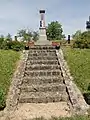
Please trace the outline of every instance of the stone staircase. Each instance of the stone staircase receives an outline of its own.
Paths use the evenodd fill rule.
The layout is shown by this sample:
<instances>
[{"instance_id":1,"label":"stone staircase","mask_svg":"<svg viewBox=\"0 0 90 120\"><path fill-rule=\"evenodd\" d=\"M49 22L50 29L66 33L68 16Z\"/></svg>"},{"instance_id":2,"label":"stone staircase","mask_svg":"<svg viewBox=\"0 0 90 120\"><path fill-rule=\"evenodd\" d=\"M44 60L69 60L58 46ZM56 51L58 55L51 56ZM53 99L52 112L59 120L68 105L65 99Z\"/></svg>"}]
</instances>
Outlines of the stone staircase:
<instances>
[{"instance_id":1,"label":"stone staircase","mask_svg":"<svg viewBox=\"0 0 90 120\"><path fill-rule=\"evenodd\" d=\"M19 103L40 103L57 102L63 101L67 102L68 100L68 96L66 91L66 87L64 83L63 82L63 78L61 74L61 70L60 66L58 62L58 58L56 54L56 49L54 47L50 46L35 46L29 49L28 57L25 70L22 86L21 84L20 88L21 92L20 94Z\"/></svg>"},{"instance_id":2,"label":"stone staircase","mask_svg":"<svg viewBox=\"0 0 90 120\"><path fill-rule=\"evenodd\" d=\"M41 118L43 115L43 118L48 119L49 119L53 116L54 117L69 117L73 115L82 115L87 114L88 107L83 98L81 93L77 87L71 80L71 78L72 78L68 72L67 66L64 60L61 50L57 51L55 47L49 46L32 46L28 51L24 51L23 57L18 68L13 80L10 90L9 95L7 100L7 104L6 108L4 112L0 118L0 120L27 120L37 118Z\"/></svg>"}]
</instances>

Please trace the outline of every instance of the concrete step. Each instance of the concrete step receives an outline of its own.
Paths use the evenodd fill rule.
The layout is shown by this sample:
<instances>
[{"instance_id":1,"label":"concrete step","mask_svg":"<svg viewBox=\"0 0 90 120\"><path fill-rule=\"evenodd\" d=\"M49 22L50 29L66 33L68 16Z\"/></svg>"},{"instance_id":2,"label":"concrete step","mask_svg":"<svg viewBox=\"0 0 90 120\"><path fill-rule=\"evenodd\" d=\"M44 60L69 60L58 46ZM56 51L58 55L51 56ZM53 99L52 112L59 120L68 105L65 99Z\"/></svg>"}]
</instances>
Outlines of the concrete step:
<instances>
[{"instance_id":1,"label":"concrete step","mask_svg":"<svg viewBox=\"0 0 90 120\"><path fill-rule=\"evenodd\" d=\"M44 52L37 53L39 52L35 53L29 53L29 56L56 56L56 53L48 52L42 53Z\"/></svg>"},{"instance_id":2,"label":"concrete step","mask_svg":"<svg viewBox=\"0 0 90 120\"><path fill-rule=\"evenodd\" d=\"M34 53L56 53L56 50L54 49L41 49L43 50L37 49L30 49L29 52L29 54Z\"/></svg>"},{"instance_id":3,"label":"concrete step","mask_svg":"<svg viewBox=\"0 0 90 120\"><path fill-rule=\"evenodd\" d=\"M22 92L20 95L19 103L44 103L53 102L57 102L64 101L62 102L67 101L68 101L68 96L66 92L62 92L59 91L55 92Z\"/></svg>"},{"instance_id":4,"label":"concrete step","mask_svg":"<svg viewBox=\"0 0 90 120\"><path fill-rule=\"evenodd\" d=\"M38 53L56 53L56 50L54 49L40 49L42 50L38 49L30 49L29 52L29 54Z\"/></svg>"},{"instance_id":5,"label":"concrete step","mask_svg":"<svg viewBox=\"0 0 90 120\"><path fill-rule=\"evenodd\" d=\"M51 70L60 69L60 66L58 65L37 65L33 64L35 65L28 65L26 66L26 70Z\"/></svg>"},{"instance_id":6,"label":"concrete step","mask_svg":"<svg viewBox=\"0 0 90 120\"><path fill-rule=\"evenodd\" d=\"M61 83L62 84L63 83L63 79L62 76L58 75L56 76L47 76L49 77L45 76L41 76L31 77L27 76L23 78L23 84L28 85L26 84L30 85L35 84L37 85L51 83L56 83L60 84Z\"/></svg>"},{"instance_id":7,"label":"concrete step","mask_svg":"<svg viewBox=\"0 0 90 120\"><path fill-rule=\"evenodd\" d=\"M58 60L57 56L30 56L29 55L28 60Z\"/></svg>"},{"instance_id":8,"label":"concrete step","mask_svg":"<svg viewBox=\"0 0 90 120\"><path fill-rule=\"evenodd\" d=\"M67 90L66 89L66 88L64 84L53 83L49 83L47 84L37 85L33 85L29 86L28 84L26 85L22 84L24 85L20 86L21 92L45 92L50 91L48 92L62 91L62 92Z\"/></svg>"},{"instance_id":9,"label":"concrete step","mask_svg":"<svg viewBox=\"0 0 90 120\"><path fill-rule=\"evenodd\" d=\"M31 49L29 50L34 49L41 49L39 50L44 49L55 49L55 46L47 45L36 45L28 47Z\"/></svg>"},{"instance_id":10,"label":"concrete step","mask_svg":"<svg viewBox=\"0 0 90 120\"><path fill-rule=\"evenodd\" d=\"M60 69L56 69L58 70L38 70L28 71L30 70L25 71L24 77L25 76L33 77L36 76L48 76L46 77L50 76L55 75L53 76L61 75L61 73Z\"/></svg>"},{"instance_id":11,"label":"concrete step","mask_svg":"<svg viewBox=\"0 0 90 120\"><path fill-rule=\"evenodd\" d=\"M27 65L31 65L35 64L36 65L41 65L39 64L43 65L42 64L46 65L50 65L48 64L53 65L51 64L56 65L58 64L58 61L56 60L28 60L27 63Z\"/></svg>"}]
</instances>

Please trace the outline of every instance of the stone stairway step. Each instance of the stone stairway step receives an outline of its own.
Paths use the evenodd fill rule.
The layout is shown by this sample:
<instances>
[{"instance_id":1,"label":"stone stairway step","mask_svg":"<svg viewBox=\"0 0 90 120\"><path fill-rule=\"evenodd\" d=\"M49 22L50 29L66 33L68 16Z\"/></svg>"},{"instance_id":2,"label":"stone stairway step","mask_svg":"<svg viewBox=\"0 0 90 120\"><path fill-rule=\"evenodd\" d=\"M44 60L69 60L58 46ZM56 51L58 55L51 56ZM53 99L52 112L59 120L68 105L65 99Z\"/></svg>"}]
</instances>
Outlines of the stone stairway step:
<instances>
[{"instance_id":1,"label":"stone stairway step","mask_svg":"<svg viewBox=\"0 0 90 120\"><path fill-rule=\"evenodd\" d=\"M36 76L45 76L46 74L47 78L49 76L55 75L53 76L61 75L61 73L60 69L56 69L58 70L38 70L28 71L30 70L26 71L25 72L24 76L31 76L29 77Z\"/></svg>"},{"instance_id":2,"label":"stone stairway step","mask_svg":"<svg viewBox=\"0 0 90 120\"><path fill-rule=\"evenodd\" d=\"M34 50L36 49L31 49L30 51L29 49L29 54L34 53L56 53L56 50L54 49L46 49L38 50L40 49Z\"/></svg>"},{"instance_id":3,"label":"stone stairway step","mask_svg":"<svg viewBox=\"0 0 90 120\"><path fill-rule=\"evenodd\" d=\"M28 60L57 60L58 59L57 56L30 56L29 55Z\"/></svg>"},{"instance_id":4,"label":"stone stairway step","mask_svg":"<svg viewBox=\"0 0 90 120\"><path fill-rule=\"evenodd\" d=\"M37 85L51 83L56 83L60 84L61 83L62 84L63 83L63 79L62 76L59 75L55 76L47 76L49 77L45 76L39 77L41 76L33 77L28 77L28 76L23 78L23 84L28 85L26 84L30 85L35 84Z\"/></svg>"},{"instance_id":5,"label":"stone stairway step","mask_svg":"<svg viewBox=\"0 0 90 120\"><path fill-rule=\"evenodd\" d=\"M44 64L49 65L47 64L53 65L51 64L56 65L58 64L58 61L56 60L28 60L27 63L27 65L33 65L33 64L37 65Z\"/></svg>"},{"instance_id":6,"label":"stone stairway step","mask_svg":"<svg viewBox=\"0 0 90 120\"><path fill-rule=\"evenodd\" d=\"M66 92L62 92L58 91L56 92L22 92L20 96L19 103L43 103L54 102L67 101L68 101L68 96Z\"/></svg>"},{"instance_id":7,"label":"stone stairway step","mask_svg":"<svg viewBox=\"0 0 90 120\"><path fill-rule=\"evenodd\" d=\"M37 49L30 49L29 52L29 54L34 53L56 53L56 50L54 49L41 49L43 50Z\"/></svg>"},{"instance_id":8,"label":"stone stairway step","mask_svg":"<svg viewBox=\"0 0 90 120\"><path fill-rule=\"evenodd\" d=\"M66 91L66 88L64 84L59 84L61 83L57 84L59 83L49 83L51 84L47 83L49 84L35 85L31 85L30 87L27 83L27 85L22 84L24 85L20 86L21 92L45 92L50 91L48 92L62 91Z\"/></svg>"},{"instance_id":9,"label":"stone stairway step","mask_svg":"<svg viewBox=\"0 0 90 120\"><path fill-rule=\"evenodd\" d=\"M60 66L58 65L27 65L26 70L51 70L60 69Z\"/></svg>"},{"instance_id":10,"label":"stone stairway step","mask_svg":"<svg viewBox=\"0 0 90 120\"><path fill-rule=\"evenodd\" d=\"M56 56L56 53L54 53L48 52L44 53L40 52L42 53L29 53L29 56Z\"/></svg>"},{"instance_id":11,"label":"stone stairway step","mask_svg":"<svg viewBox=\"0 0 90 120\"><path fill-rule=\"evenodd\" d=\"M36 45L28 47L31 49L29 50L34 49L41 49L39 50L46 49L55 49L55 46L50 46L52 45L48 46L50 45L46 46L48 45Z\"/></svg>"}]
</instances>

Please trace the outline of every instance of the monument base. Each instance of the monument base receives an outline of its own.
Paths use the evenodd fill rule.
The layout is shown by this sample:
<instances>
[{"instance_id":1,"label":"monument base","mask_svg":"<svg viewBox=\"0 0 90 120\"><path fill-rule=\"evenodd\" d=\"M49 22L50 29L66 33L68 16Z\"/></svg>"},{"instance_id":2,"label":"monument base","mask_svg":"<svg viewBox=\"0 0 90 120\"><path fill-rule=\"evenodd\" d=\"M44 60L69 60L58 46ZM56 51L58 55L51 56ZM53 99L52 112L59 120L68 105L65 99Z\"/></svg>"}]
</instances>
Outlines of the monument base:
<instances>
[{"instance_id":1,"label":"monument base","mask_svg":"<svg viewBox=\"0 0 90 120\"><path fill-rule=\"evenodd\" d=\"M39 28L39 40L34 44L37 45L51 45L51 42L47 40L46 29L47 28Z\"/></svg>"}]
</instances>

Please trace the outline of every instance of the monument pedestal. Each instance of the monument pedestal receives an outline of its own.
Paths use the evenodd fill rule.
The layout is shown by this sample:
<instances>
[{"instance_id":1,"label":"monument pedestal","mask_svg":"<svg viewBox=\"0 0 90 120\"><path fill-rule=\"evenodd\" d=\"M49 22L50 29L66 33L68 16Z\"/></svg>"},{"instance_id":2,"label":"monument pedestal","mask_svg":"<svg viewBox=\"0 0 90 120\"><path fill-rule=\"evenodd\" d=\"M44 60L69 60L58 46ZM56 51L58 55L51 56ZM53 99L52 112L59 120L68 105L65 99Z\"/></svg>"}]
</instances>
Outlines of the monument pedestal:
<instances>
[{"instance_id":1,"label":"monument pedestal","mask_svg":"<svg viewBox=\"0 0 90 120\"><path fill-rule=\"evenodd\" d=\"M39 30L39 39L36 43L36 45L51 45L51 43L48 39L47 41L46 28L42 27L40 27Z\"/></svg>"},{"instance_id":2,"label":"monument pedestal","mask_svg":"<svg viewBox=\"0 0 90 120\"><path fill-rule=\"evenodd\" d=\"M46 32L46 28L39 28L39 38L40 42L42 40L47 40Z\"/></svg>"}]
</instances>

